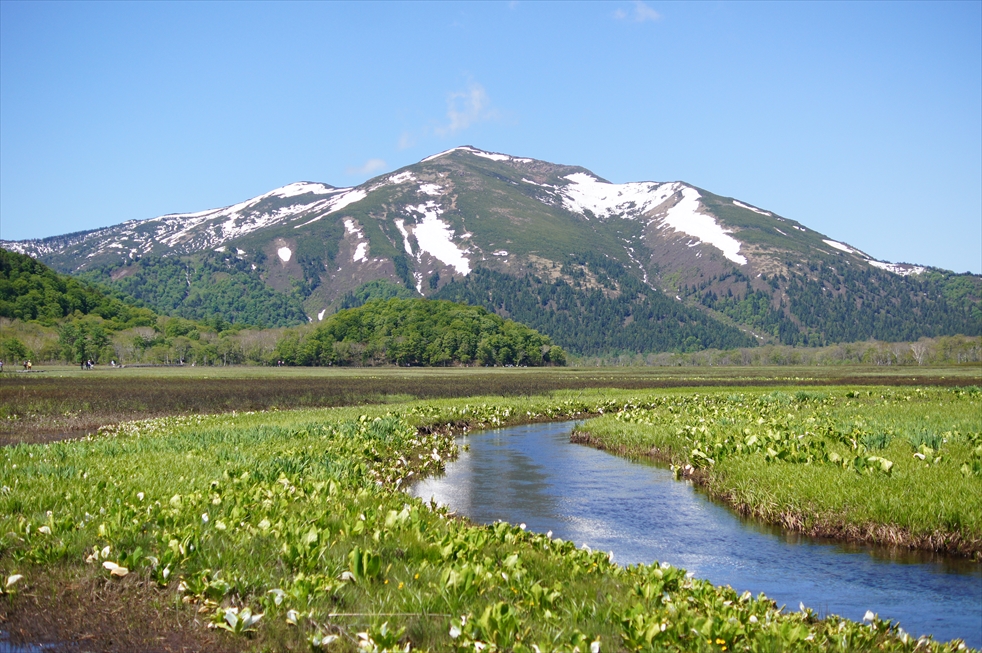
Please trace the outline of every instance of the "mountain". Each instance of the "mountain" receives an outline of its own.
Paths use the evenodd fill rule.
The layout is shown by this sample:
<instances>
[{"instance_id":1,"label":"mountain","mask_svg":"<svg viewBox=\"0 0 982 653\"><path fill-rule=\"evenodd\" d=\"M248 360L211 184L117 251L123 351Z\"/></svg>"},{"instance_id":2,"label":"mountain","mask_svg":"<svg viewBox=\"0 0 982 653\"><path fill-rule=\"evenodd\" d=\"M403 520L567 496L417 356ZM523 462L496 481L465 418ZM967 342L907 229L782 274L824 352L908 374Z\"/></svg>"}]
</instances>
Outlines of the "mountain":
<instances>
[{"instance_id":1,"label":"mountain","mask_svg":"<svg viewBox=\"0 0 982 653\"><path fill-rule=\"evenodd\" d=\"M0 241L0 246L36 257L59 270L104 282L164 312L202 320L220 314L225 320L273 326L322 320L343 306L355 306L372 298L410 294L476 303L550 335L556 343L577 354L735 347L764 342L813 345L869 339L914 340L923 336L982 333L982 277L909 264L877 261L862 251L767 210L678 181L613 184L583 168L488 152L462 145L349 189L301 181L227 208L128 222L107 228L32 241Z\"/></svg>"}]
</instances>

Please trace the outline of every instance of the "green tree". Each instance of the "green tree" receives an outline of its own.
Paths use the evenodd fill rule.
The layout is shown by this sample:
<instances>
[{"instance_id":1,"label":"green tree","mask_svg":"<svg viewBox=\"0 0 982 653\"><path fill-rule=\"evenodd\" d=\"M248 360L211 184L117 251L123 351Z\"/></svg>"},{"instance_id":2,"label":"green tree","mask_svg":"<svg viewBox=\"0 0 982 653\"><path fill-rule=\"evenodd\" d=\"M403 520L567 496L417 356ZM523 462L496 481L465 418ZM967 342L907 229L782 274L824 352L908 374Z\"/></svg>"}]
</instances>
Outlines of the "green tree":
<instances>
[{"instance_id":1,"label":"green tree","mask_svg":"<svg viewBox=\"0 0 982 653\"><path fill-rule=\"evenodd\" d=\"M551 364L557 366L565 366L567 363L566 353L562 347L558 346L553 346L548 349L546 360Z\"/></svg>"},{"instance_id":2,"label":"green tree","mask_svg":"<svg viewBox=\"0 0 982 653\"><path fill-rule=\"evenodd\" d=\"M289 364L310 365L370 365L386 363L402 366L442 366L458 364L505 365L540 365L546 362L541 354L553 346L549 338L521 324L502 318L479 307L438 300L392 298L386 301L372 300L359 307L340 311L310 332L305 329L288 331L277 344L276 353Z\"/></svg>"},{"instance_id":3,"label":"green tree","mask_svg":"<svg viewBox=\"0 0 982 653\"><path fill-rule=\"evenodd\" d=\"M0 341L0 360L10 363L13 363L31 358L31 353L25 345L17 338L6 338Z\"/></svg>"},{"instance_id":4,"label":"green tree","mask_svg":"<svg viewBox=\"0 0 982 653\"><path fill-rule=\"evenodd\" d=\"M59 342L63 359L75 363L81 363L90 360L96 363L100 362L110 345L109 335L100 324L79 320L64 323L59 329Z\"/></svg>"}]
</instances>

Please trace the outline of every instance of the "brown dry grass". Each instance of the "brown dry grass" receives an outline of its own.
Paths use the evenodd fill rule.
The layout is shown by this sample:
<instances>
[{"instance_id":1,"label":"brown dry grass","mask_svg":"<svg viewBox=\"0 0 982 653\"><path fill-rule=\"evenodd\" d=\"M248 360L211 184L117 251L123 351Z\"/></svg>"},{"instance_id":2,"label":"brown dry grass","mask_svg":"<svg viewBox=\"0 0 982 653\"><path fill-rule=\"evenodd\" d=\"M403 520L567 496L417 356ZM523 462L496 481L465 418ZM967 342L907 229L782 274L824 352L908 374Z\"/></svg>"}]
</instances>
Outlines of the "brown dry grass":
<instances>
[{"instance_id":1,"label":"brown dry grass","mask_svg":"<svg viewBox=\"0 0 982 653\"><path fill-rule=\"evenodd\" d=\"M182 653L194 651L212 651L216 653L230 653L239 649L228 636L203 628L195 607L173 602L173 592L160 591L153 582L132 575L120 581L109 582L90 567L66 567L48 570L33 577L30 592L9 596L0 596L0 628L14 646L44 643L44 650L56 653L129 653L135 651L150 653Z\"/></svg>"},{"instance_id":2,"label":"brown dry grass","mask_svg":"<svg viewBox=\"0 0 982 653\"><path fill-rule=\"evenodd\" d=\"M481 395L528 396L554 391L593 388L644 389L682 387L852 385L967 385L979 382L972 373L955 368L886 372L879 369L777 368L730 368L710 370L659 368L531 369L469 368L429 369L369 368L334 370L319 368L207 368L111 370L84 373L68 369L39 374L4 373L0 378L0 446L22 443L44 443L93 433L101 427L126 421L171 415L206 414L257 410L328 407L384 403L414 399L458 398Z\"/></svg>"}]
</instances>

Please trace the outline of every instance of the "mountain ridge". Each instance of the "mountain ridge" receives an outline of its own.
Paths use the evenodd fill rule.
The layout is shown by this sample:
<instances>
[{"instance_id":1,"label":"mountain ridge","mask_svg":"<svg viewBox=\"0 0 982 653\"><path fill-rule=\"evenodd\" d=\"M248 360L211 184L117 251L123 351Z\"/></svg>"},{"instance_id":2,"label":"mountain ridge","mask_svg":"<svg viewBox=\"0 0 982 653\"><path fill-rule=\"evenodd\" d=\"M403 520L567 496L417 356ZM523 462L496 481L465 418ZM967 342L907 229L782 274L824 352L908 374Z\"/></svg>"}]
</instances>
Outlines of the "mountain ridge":
<instances>
[{"instance_id":1,"label":"mountain ridge","mask_svg":"<svg viewBox=\"0 0 982 653\"><path fill-rule=\"evenodd\" d=\"M154 306L166 297L170 311L224 311L226 319L236 320L235 298L210 307L206 295L233 277L255 302L278 292L296 316L299 307L314 322L337 310L345 297L376 280L401 285L423 296L466 297L478 302L476 270L490 271L510 279L536 279L531 292L545 302L542 311L567 315L569 323L592 319L586 307L605 305L626 327L642 315L663 335L684 324L703 322L709 330L737 329L756 341L826 345L833 333L856 339L977 332L982 277L910 264L878 261L856 248L774 212L679 181L613 184L584 168L485 151L465 145L441 152L353 187L340 188L317 182L295 182L228 207L127 222L102 229L30 241L0 241L0 246L34 256L57 269L111 283ZM677 340L634 338L630 343L607 340L607 347L686 347L684 341L694 336L702 347L714 339L706 333ZM546 298L548 285L564 284L574 291L562 309ZM249 320L285 324L272 309L248 312ZM492 310L508 312L483 285L479 303ZM833 318L858 321L863 327L845 331L822 317L830 311ZM668 309L657 293L679 303L684 310ZM576 353L575 345L550 332L557 343ZM602 258L624 267L613 274ZM744 346L739 337L726 337L729 346Z\"/></svg>"},{"instance_id":2,"label":"mountain ridge","mask_svg":"<svg viewBox=\"0 0 982 653\"><path fill-rule=\"evenodd\" d=\"M403 175L408 169L457 152L464 152L496 162L545 163L534 159L484 151L465 144L424 158L418 162L375 177L354 187L336 187L322 182L296 181L233 205L194 212L164 214L153 218L129 220L116 225L42 238L16 241L0 240L1 247L37 258L48 256L62 249L57 243L74 244L104 233L120 233L124 236L141 235L133 232L130 227L160 223L172 228L179 225L167 224L181 221L183 227L165 235L159 242L184 253L223 245L257 230L309 214L329 215L365 198L365 185L372 191L388 183L397 184L408 179ZM646 186L658 193L667 187L673 191L688 190L703 194L708 191L683 181L659 182L648 181L614 184L584 168L573 166L561 166L573 172L565 177L573 181L573 192L566 195L566 207L589 216L597 214L601 207L609 218L619 206L636 203L635 197L626 196L617 206L607 203L612 191L620 196ZM228 220L216 227L222 231L212 241L189 241L188 232L201 226L210 219L230 217L240 213L241 225L230 226ZM879 261L850 245L830 239L823 239L828 246L849 253L856 253L886 269L891 265L902 274L918 273L927 267L912 264ZM783 221L788 219L733 198L723 198L730 200L734 206ZM319 201L290 205L283 200L306 195L328 195ZM249 221L245 218L264 209L270 212L261 214L266 219ZM609 186L610 190L597 194L595 186ZM175 249L178 244L190 245L193 249ZM718 233L705 233L726 243ZM732 254L734 262L743 263L738 254ZM693 225L691 230L696 230L712 225ZM691 195L684 200L690 205L696 198ZM791 221L791 227L801 229L801 224ZM158 229L154 235L159 236L164 229ZM139 254L151 253L144 248ZM685 226L678 222L670 226ZM127 253L138 254L131 248ZM697 234L685 232L698 239Z\"/></svg>"}]
</instances>

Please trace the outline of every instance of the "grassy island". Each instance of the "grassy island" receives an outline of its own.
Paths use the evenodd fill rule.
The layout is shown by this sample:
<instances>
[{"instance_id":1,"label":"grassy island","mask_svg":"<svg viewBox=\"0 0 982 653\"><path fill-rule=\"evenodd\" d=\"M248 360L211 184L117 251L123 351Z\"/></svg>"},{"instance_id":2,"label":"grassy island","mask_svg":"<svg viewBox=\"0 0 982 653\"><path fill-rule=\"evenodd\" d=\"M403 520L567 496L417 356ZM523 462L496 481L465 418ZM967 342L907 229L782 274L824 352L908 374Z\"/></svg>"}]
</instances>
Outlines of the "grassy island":
<instances>
[{"instance_id":1,"label":"grassy island","mask_svg":"<svg viewBox=\"0 0 982 653\"><path fill-rule=\"evenodd\" d=\"M976 388L875 388L804 391L718 391L665 395L586 422L572 439L628 456L648 457L671 464L679 477L691 479L742 514L814 536L932 550L981 558L982 546L982 393Z\"/></svg>"}]
</instances>

